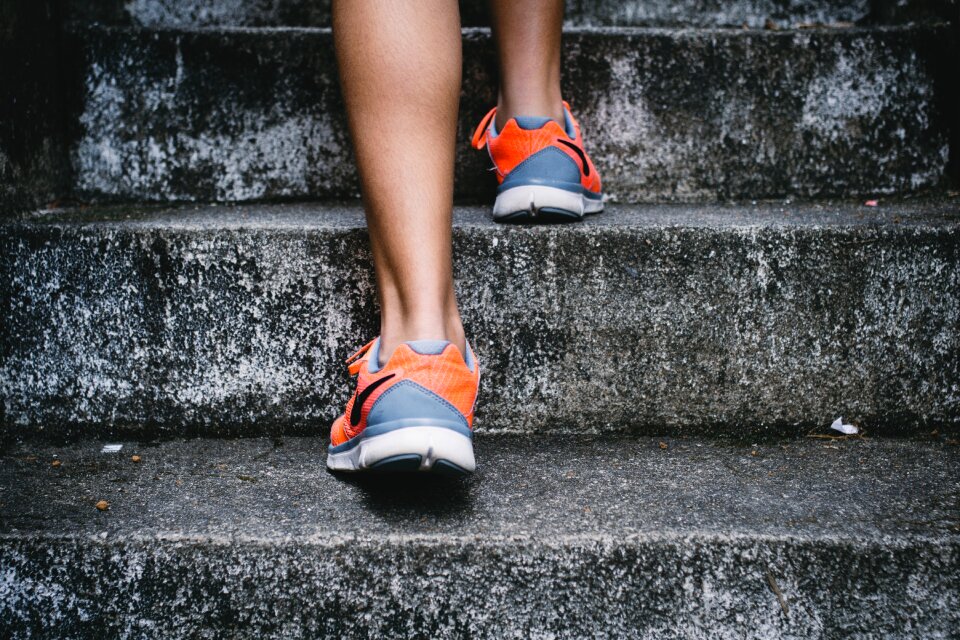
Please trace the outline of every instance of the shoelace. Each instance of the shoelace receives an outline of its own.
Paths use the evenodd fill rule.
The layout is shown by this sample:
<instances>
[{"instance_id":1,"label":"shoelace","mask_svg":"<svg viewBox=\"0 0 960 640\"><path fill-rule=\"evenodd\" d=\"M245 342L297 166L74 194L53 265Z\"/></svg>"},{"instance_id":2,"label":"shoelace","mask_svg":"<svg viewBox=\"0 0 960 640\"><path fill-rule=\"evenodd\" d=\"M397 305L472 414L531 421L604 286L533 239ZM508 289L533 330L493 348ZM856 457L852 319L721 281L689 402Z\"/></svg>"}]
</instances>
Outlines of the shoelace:
<instances>
[{"instance_id":1,"label":"shoelace","mask_svg":"<svg viewBox=\"0 0 960 640\"><path fill-rule=\"evenodd\" d=\"M351 376L354 376L359 374L363 361L363 355L364 357L378 338L374 338L358 349L358 350L345 360L345 362L348 366L348 370Z\"/></svg>"},{"instance_id":2,"label":"shoelace","mask_svg":"<svg viewBox=\"0 0 960 640\"><path fill-rule=\"evenodd\" d=\"M497 110L497 107L493 107L483 118L475 131L473 135L471 143L474 148L480 150L487 144L487 133L489 129L489 125Z\"/></svg>"}]
</instances>

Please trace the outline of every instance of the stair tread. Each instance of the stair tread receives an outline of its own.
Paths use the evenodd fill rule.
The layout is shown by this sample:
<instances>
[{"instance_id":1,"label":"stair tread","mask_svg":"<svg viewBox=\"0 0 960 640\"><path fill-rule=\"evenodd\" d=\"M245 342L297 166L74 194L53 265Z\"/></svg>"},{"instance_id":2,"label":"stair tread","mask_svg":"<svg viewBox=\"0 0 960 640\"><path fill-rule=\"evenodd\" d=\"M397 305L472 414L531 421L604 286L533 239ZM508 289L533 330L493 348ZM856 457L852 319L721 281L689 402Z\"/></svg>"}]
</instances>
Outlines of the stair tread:
<instances>
[{"instance_id":1,"label":"stair tread","mask_svg":"<svg viewBox=\"0 0 960 640\"><path fill-rule=\"evenodd\" d=\"M960 260L960 199L861 204L814 203L719 205L611 205L608 212L574 225L522 227L495 225L486 207L457 207L454 231L454 272L462 315L484 368L477 430L672 433L685 435L760 432L796 435L835 411L861 421L875 433L901 434L960 423L956 401ZM6 432L21 434L102 436L307 434L330 421L350 391L342 359L377 332L377 311L369 243L358 204L313 204L95 208L43 213L0 225L0 298L10 301L0 340Z\"/></svg>"},{"instance_id":2,"label":"stair tread","mask_svg":"<svg viewBox=\"0 0 960 640\"><path fill-rule=\"evenodd\" d=\"M588 217L579 224L530 226L497 224L493 222L489 206L454 206L454 227L484 229L501 233L590 233L593 229L614 227L628 229L673 227L730 229L765 227L872 227L880 225L954 227L960 224L960 196L885 202L870 208L861 202L818 202L814 201L705 204L607 204L603 214ZM298 228L315 230L364 228L366 224L361 204L349 202L320 202L223 205L219 204L147 206L137 204L73 207L43 210L0 222L0 226L63 227L109 226L119 228L160 228L185 230L232 229L271 229Z\"/></svg>"},{"instance_id":3,"label":"stair tread","mask_svg":"<svg viewBox=\"0 0 960 640\"><path fill-rule=\"evenodd\" d=\"M562 545L579 537L623 542L627 538L668 540L693 536L722 539L748 537L838 541L863 546L894 541L960 543L960 446L943 440L806 439L758 443L689 439L566 437L485 437L477 437L478 473L467 481L380 477L364 481L336 476L324 471L325 438L306 438L168 441L159 443L125 443L120 453L101 453L102 441L84 441L65 445L17 444L6 448L0 466L0 532L5 537L102 537L121 540L164 538L180 540L245 541L342 544L345 538L395 543L406 537L452 543L462 539L500 544L502 540L524 538ZM102 499L111 505L102 513L93 506Z\"/></svg>"},{"instance_id":4,"label":"stair tread","mask_svg":"<svg viewBox=\"0 0 960 640\"><path fill-rule=\"evenodd\" d=\"M755 38L759 36L774 38L817 33L836 34L893 33L908 31L926 31L950 28L947 21L924 21L895 24L877 24L833 26L828 25L790 26L773 30L761 28L745 28L741 26L718 26L672 25L645 26L633 25L565 25L562 32L569 35L597 35L615 37L653 34L686 36L717 35ZM290 34L299 35L327 35L333 33L329 26L288 26L202 25L155 25L70 24L66 27L73 32L96 31L114 33L136 33L233 34L262 35ZM464 37L490 38L491 28L483 26L465 26L460 29Z\"/></svg>"}]
</instances>

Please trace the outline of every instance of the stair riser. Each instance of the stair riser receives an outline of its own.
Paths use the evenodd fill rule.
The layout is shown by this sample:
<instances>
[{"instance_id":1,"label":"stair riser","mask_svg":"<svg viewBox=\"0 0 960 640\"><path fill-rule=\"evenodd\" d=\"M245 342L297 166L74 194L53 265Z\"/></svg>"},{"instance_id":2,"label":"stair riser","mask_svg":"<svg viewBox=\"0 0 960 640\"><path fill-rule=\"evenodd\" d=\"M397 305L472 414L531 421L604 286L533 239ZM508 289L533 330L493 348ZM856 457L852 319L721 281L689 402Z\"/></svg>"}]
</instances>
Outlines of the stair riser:
<instances>
[{"instance_id":1,"label":"stair riser","mask_svg":"<svg viewBox=\"0 0 960 640\"><path fill-rule=\"evenodd\" d=\"M768 18L781 26L809 23L831 23L871 20L898 20L949 15L951 0L807 0L800 2L785 0L568 0L565 19L571 25L638 25L742 26L763 27ZM79 21L98 20L117 23L121 22L158 27L235 26L292 26L325 27L330 25L330 1L274 0L268 3L255 0L104 0L94 3L81 0L67 1L67 17ZM479 0L461 0L460 5L462 22L469 26L487 24L485 1Z\"/></svg>"},{"instance_id":2,"label":"stair riser","mask_svg":"<svg viewBox=\"0 0 960 640\"><path fill-rule=\"evenodd\" d=\"M960 234L956 227L889 226L725 227L577 227L524 229L469 226L455 228L456 278L464 320L484 368L477 427L520 432L622 430L659 433L796 433L842 416L860 421L872 433L907 433L960 422ZM0 379L8 431L25 435L62 433L203 434L324 432L352 392L342 359L379 330L366 232L359 228L286 228L30 227L0 229L0 298L5 306Z\"/></svg>"},{"instance_id":3,"label":"stair riser","mask_svg":"<svg viewBox=\"0 0 960 640\"><path fill-rule=\"evenodd\" d=\"M802 542L717 538L591 539L543 542L436 540L330 541L329 545L294 542L261 544L224 539L219 543L166 540L58 542L42 539L0 541L0 561L5 568L4 589L0 590L0 613L9 638L56 631L57 636L86 637L114 635L170 639L223 635L237 638L300 637L376 638L423 637L531 638L604 636L639 638L827 639L841 637L950 637L958 623L960 552L956 544L875 545L829 540ZM772 575L790 610L786 615L770 587Z\"/></svg>"},{"instance_id":4,"label":"stair riser","mask_svg":"<svg viewBox=\"0 0 960 640\"><path fill-rule=\"evenodd\" d=\"M949 79L943 48L949 32L942 29L902 29L781 32L698 31L642 31L630 35L595 32L570 33L565 40L564 91L584 126L587 147L603 175L607 192L620 201L694 201L736 198L880 194L941 186L948 158L949 106L939 82ZM281 198L319 198L356 195L358 188L337 83L331 37L327 31L150 32L94 29L76 34L70 47L79 66L69 74L77 80L72 151L76 191L83 198L238 201ZM458 134L457 193L460 198L491 200L494 183L487 157L466 145L473 127L495 100L493 50L484 32L469 32L465 39L464 93Z\"/></svg>"}]
</instances>

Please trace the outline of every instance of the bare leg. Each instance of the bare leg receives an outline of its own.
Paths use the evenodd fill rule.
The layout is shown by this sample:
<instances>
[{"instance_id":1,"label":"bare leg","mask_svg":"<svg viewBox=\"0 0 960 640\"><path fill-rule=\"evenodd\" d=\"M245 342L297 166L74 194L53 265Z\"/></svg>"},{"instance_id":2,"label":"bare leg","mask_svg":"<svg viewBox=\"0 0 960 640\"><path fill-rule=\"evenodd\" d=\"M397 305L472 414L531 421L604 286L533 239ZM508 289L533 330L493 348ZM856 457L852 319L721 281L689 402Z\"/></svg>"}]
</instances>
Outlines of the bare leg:
<instances>
[{"instance_id":1,"label":"bare leg","mask_svg":"<svg viewBox=\"0 0 960 640\"><path fill-rule=\"evenodd\" d=\"M563 126L564 120L560 84L560 61L561 37L564 5L563 0L490 0L491 19L499 58L500 86L496 126L501 127L512 117L520 115L550 117Z\"/></svg>"},{"instance_id":2,"label":"bare leg","mask_svg":"<svg viewBox=\"0 0 960 640\"><path fill-rule=\"evenodd\" d=\"M464 351L464 333L455 299L452 274L452 201L457 118L461 72L461 45L459 12L457 0L335 0L333 4L333 27L344 97L361 180L381 306L381 358L384 362L400 342L419 339L447 339Z\"/></svg>"}]
</instances>

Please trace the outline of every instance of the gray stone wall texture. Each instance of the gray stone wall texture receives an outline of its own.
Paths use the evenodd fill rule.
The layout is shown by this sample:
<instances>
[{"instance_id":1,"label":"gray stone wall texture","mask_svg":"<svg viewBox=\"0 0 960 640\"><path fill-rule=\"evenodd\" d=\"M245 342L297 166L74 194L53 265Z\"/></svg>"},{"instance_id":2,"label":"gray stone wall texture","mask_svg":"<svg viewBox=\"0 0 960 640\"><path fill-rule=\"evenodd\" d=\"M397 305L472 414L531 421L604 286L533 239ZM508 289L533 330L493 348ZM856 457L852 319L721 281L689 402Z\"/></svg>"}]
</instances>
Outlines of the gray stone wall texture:
<instances>
[{"instance_id":1,"label":"gray stone wall texture","mask_svg":"<svg viewBox=\"0 0 960 640\"><path fill-rule=\"evenodd\" d=\"M477 423L479 431L798 434L843 415L875 433L909 433L960 422L960 218L955 200L933 205L768 205L752 207L616 207L582 225L522 228L493 225L485 209L458 209L454 238L457 288L468 331L484 367ZM377 332L377 312L367 237L359 206L290 205L267 207L209 207L139 212L128 207L65 218L39 216L0 226L0 295L4 316L0 378L6 432L21 435L324 433L352 390L342 360Z\"/></svg>"}]
</instances>

